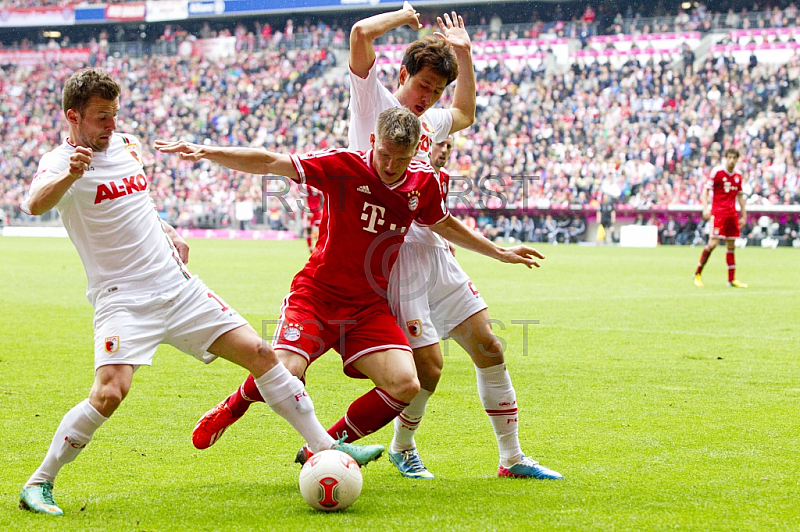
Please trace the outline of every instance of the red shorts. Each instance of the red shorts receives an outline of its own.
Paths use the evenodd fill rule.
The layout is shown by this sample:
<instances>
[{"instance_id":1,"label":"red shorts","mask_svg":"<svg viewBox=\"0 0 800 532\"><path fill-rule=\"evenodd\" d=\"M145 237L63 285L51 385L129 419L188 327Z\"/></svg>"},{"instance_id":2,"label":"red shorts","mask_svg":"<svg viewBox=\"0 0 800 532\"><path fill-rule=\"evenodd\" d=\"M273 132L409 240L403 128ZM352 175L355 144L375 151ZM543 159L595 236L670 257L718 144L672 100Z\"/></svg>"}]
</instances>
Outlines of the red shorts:
<instances>
[{"instance_id":1,"label":"red shorts","mask_svg":"<svg viewBox=\"0 0 800 532\"><path fill-rule=\"evenodd\" d=\"M322 294L305 287L300 287L285 297L281 309L281 316L273 340L273 348L287 350L303 356L311 364L331 348L342 356L344 374L354 378L367 378L350 365L359 358L373 352L394 349L412 351L405 334L399 326L385 301L367 306L332 302Z\"/></svg>"},{"instance_id":2,"label":"red shorts","mask_svg":"<svg viewBox=\"0 0 800 532\"><path fill-rule=\"evenodd\" d=\"M717 239L731 239L740 238L739 219L735 216L724 216L714 215L712 217L713 227L711 237Z\"/></svg>"}]
</instances>

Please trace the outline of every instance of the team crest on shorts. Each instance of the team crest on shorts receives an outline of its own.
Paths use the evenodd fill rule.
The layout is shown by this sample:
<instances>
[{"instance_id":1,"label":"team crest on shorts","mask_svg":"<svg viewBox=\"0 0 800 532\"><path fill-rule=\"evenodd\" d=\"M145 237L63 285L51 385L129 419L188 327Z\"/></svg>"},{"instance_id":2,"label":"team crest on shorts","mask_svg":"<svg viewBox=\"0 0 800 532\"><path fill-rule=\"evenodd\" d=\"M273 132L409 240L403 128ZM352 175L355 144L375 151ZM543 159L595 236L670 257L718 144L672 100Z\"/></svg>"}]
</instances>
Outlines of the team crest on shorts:
<instances>
[{"instance_id":1,"label":"team crest on shorts","mask_svg":"<svg viewBox=\"0 0 800 532\"><path fill-rule=\"evenodd\" d=\"M407 321L406 325L410 335L414 337L419 337L422 332L422 327L421 323L419 319Z\"/></svg>"},{"instance_id":2,"label":"team crest on shorts","mask_svg":"<svg viewBox=\"0 0 800 532\"><path fill-rule=\"evenodd\" d=\"M408 202L408 206L409 210L414 211L418 208L419 204L419 197L420 193L415 190L408 193L409 198Z\"/></svg>"},{"instance_id":3,"label":"team crest on shorts","mask_svg":"<svg viewBox=\"0 0 800 532\"><path fill-rule=\"evenodd\" d=\"M104 341L104 346L107 353L116 353L119 349L119 342L120 344L119 336L113 336L109 337L106 337Z\"/></svg>"},{"instance_id":4,"label":"team crest on shorts","mask_svg":"<svg viewBox=\"0 0 800 532\"><path fill-rule=\"evenodd\" d=\"M282 335L284 339L290 342L296 341L300 339L301 335L302 326L298 324L289 323L284 329Z\"/></svg>"}]
</instances>

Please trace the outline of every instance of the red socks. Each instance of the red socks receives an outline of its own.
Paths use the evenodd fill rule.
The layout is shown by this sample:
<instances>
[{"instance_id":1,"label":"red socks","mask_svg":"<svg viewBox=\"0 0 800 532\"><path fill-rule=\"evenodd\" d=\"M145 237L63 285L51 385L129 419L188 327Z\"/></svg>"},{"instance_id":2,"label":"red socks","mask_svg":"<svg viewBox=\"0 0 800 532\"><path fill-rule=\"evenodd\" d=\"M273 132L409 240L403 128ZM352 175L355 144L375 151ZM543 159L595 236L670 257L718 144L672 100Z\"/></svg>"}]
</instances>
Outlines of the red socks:
<instances>
[{"instance_id":1,"label":"red socks","mask_svg":"<svg viewBox=\"0 0 800 532\"><path fill-rule=\"evenodd\" d=\"M735 268L736 270L734 252L733 250L728 250L726 256L726 260L728 267L728 282L732 282L735 278Z\"/></svg>"},{"instance_id":2,"label":"red socks","mask_svg":"<svg viewBox=\"0 0 800 532\"><path fill-rule=\"evenodd\" d=\"M700 261L696 270L695 274L697 275L701 274L704 267L710 255L712 250L707 246L705 246L702 252L701 256Z\"/></svg>"},{"instance_id":3,"label":"red socks","mask_svg":"<svg viewBox=\"0 0 800 532\"><path fill-rule=\"evenodd\" d=\"M236 391L227 398L227 403L231 410L234 417L240 417L245 413L253 402L265 402L257 388L254 377L248 374L248 377Z\"/></svg>"},{"instance_id":4,"label":"red socks","mask_svg":"<svg viewBox=\"0 0 800 532\"><path fill-rule=\"evenodd\" d=\"M391 422L408 404L394 398L384 391L378 388L374 388L354 401L349 407L345 416L333 425L327 432L334 438L339 439L346 431L347 435L345 442L350 443L376 431Z\"/></svg>"}]
</instances>

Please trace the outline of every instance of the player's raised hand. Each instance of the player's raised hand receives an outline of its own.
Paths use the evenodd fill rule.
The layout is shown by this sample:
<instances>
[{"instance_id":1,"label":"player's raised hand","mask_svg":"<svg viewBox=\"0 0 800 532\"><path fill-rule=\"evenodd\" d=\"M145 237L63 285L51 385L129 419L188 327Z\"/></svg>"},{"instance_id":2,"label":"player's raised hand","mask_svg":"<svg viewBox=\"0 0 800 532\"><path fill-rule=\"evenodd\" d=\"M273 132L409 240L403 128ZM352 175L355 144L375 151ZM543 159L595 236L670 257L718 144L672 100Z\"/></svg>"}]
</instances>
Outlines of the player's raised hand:
<instances>
[{"instance_id":1,"label":"player's raised hand","mask_svg":"<svg viewBox=\"0 0 800 532\"><path fill-rule=\"evenodd\" d=\"M543 259L546 257L537 250L533 248L523 245L504 249L502 258L500 260L503 262L515 264L525 264L529 269L533 267L540 267L539 262L535 259Z\"/></svg>"},{"instance_id":2,"label":"player's raised hand","mask_svg":"<svg viewBox=\"0 0 800 532\"><path fill-rule=\"evenodd\" d=\"M74 151L70 158L69 173L76 179L81 178L91 165L93 158L93 152L91 148L80 146L76 146Z\"/></svg>"},{"instance_id":3,"label":"player's raised hand","mask_svg":"<svg viewBox=\"0 0 800 532\"><path fill-rule=\"evenodd\" d=\"M185 141L172 141L156 140L154 144L155 149L163 153L178 153L181 159L191 161L198 161L204 158L205 155L203 146Z\"/></svg>"},{"instance_id":4,"label":"player's raised hand","mask_svg":"<svg viewBox=\"0 0 800 532\"><path fill-rule=\"evenodd\" d=\"M408 18L407 25L416 30L422 29L422 25L420 21L420 14L413 7L408 1L405 1L401 10Z\"/></svg>"},{"instance_id":5,"label":"player's raised hand","mask_svg":"<svg viewBox=\"0 0 800 532\"><path fill-rule=\"evenodd\" d=\"M435 35L451 44L454 48L471 50L471 41L464 24L463 18L452 11L451 14L444 13L443 17L437 17L437 21L442 32L435 32Z\"/></svg>"}]
</instances>

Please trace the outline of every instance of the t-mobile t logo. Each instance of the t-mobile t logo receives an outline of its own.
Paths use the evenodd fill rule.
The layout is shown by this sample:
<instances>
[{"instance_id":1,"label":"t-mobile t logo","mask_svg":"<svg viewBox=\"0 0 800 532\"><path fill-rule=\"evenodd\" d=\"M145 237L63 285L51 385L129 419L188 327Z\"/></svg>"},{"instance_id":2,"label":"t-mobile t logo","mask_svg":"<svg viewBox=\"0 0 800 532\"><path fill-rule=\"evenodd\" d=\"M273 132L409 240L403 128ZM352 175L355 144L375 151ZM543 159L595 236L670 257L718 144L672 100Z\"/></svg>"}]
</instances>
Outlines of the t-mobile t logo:
<instances>
[{"instance_id":1,"label":"t-mobile t logo","mask_svg":"<svg viewBox=\"0 0 800 532\"><path fill-rule=\"evenodd\" d=\"M385 222L384 215L386 211L385 207L364 202L363 211L361 217L362 221L367 221L367 227L362 228L366 231L373 233L378 233L377 226L384 226ZM388 227L389 231L405 234L407 227L403 226L398 227L396 224L392 223Z\"/></svg>"},{"instance_id":2,"label":"t-mobile t logo","mask_svg":"<svg viewBox=\"0 0 800 532\"><path fill-rule=\"evenodd\" d=\"M376 224L379 226L383 226L385 222L384 217L385 211L384 207L365 202L363 208L362 207L363 212L361 216L361 220L368 221L367 225L364 229L368 232L377 233Z\"/></svg>"}]
</instances>

